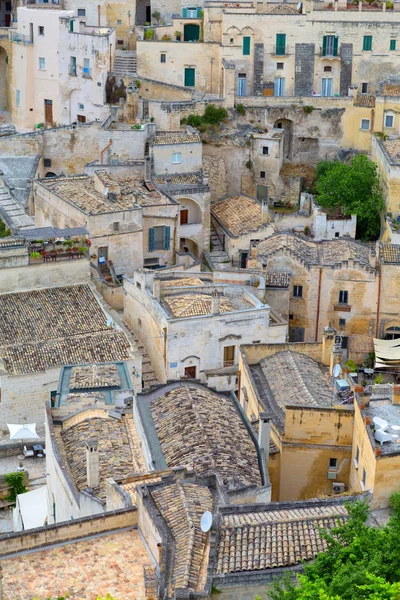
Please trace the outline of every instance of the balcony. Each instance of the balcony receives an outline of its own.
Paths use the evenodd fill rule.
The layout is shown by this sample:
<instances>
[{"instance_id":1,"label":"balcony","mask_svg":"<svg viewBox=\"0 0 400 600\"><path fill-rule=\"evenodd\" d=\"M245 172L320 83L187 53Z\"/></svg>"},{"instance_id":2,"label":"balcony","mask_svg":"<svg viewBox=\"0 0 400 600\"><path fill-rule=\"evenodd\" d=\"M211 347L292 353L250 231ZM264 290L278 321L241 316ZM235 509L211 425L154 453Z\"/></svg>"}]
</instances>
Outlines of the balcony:
<instances>
[{"instance_id":1,"label":"balcony","mask_svg":"<svg viewBox=\"0 0 400 600\"><path fill-rule=\"evenodd\" d=\"M15 43L19 43L24 45L28 45L33 44L33 41L29 34L27 35L16 32L11 32L11 41Z\"/></svg>"},{"instance_id":2,"label":"balcony","mask_svg":"<svg viewBox=\"0 0 400 600\"><path fill-rule=\"evenodd\" d=\"M340 52L340 48L336 50L332 48L327 48L324 52L323 48L320 48L319 52L319 56L323 59L334 60L341 60Z\"/></svg>"},{"instance_id":3,"label":"balcony","mask_svg":"<svg viewBox=\"0 0 400 600\"><path fill-rule=\"evenodd\" d=\"M202 228L202 223L200 222L198 223L191 223L181 224L179 228L179 232L181 237L188 238L195 236L201 232Z\"/></svg>"},{"instance_id":4,"label":"balcony","mask_svg":"<svg viewBox=\"0 0 400 600\"><path fill-rule=\"evenodd\" d=\"M283 46L275 45L274 45L272 49L271 55L273 56L280 57L284 57L289 55L290 54L290 50L288 45Z\"/></svg>"},{"instance_id":5,"label":"balcony","mask_svg":"<svg viewBox=\"0 0 400 600\"><path fill-rule=\"evenodd\" d=\"M334 306L334 311L337 312L350 312L351 310L351 305L342 303L339 303Z\"/></svg>"}]
</instances>

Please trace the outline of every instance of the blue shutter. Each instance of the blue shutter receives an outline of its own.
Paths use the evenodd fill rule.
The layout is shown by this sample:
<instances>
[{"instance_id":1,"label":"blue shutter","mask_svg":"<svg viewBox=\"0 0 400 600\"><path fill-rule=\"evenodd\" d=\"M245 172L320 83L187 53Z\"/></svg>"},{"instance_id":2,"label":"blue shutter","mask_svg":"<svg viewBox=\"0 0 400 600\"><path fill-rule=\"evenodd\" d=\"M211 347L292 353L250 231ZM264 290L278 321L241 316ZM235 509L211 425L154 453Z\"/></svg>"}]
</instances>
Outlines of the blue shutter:
<instances>
[{"instance_id":1,"label":"blue shutter","mask_svg":"<svg viewBox=\"0 0 400 600\"><path fill-rule=\"evenodd\" d=\"M170 226L165 226L164 229L164 250L169 250L170 248Z\"/></svg>"},{"instance_id":2,"label":"blue shutter","mask_svg":"<svg viewBox=\"0 0 400 600\"><path fill-rule=\"evenodd\" d=\"M202 8L197 8L197 18L201 18L202 16Z\"/></svg>"},{"instance_id":3,"label":"blue shutter","mask_svg":"<svg viewBox=\"0 0 400 600\"><path fill-rule=\"evenodd\" d=\"M150 228L149 231L149 252L153 252L155 249L155 233L154 228Z\"/></svg>"},{"instance_id":4,"label":"blue shutter","mask_svg":"<svg viewBox=\"0 0 400 600\"><path fill-rule=\"evenodd\" d=\"M183 18L187 18L187 8L183 8L182 11L182 16Z\"/></svg>"}]
</instances>

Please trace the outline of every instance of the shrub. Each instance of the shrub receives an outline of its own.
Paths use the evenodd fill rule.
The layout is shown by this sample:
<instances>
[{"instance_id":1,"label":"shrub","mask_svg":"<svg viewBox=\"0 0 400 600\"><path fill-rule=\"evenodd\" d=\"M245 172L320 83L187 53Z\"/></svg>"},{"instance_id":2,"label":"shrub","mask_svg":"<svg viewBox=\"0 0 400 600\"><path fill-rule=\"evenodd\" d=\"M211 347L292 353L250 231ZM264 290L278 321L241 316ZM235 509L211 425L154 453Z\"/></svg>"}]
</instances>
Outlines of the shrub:
<instances>
[{"instance_id":1,"label":"shrub","mask_svg":"<svg viewBox=\"0 0 400 600\"><path fill-rule=\"evenodd\" d=\"M206 108L203 117L203 121L210 124L218 124L226 118L228 114L225 108L218 108L213 104L209 104Z\"/></svg>"},{"instance_id":2,"label":"shrub","mask_svg":"<svg viewBox=\"0 0 400 600\"><path fill-rule=\"evenodd\" d=\"M246 107L241 103L240 103L236 105L236 112L241 115L244 116L246 112Z\"/></svg>"},{"instance_id":3,"label":"shrub","mask_svg":"<svg viewBox=\"0 0 400 600\"><path fill-rule=\"evenodd\" d=\"M306 236L310 236L311 234L311 230L309 225L306 225L304 228L304 233Z\"/></svg>"},{"instance_id":4,"label":"shrub","mask_svg":"<svg viewBox=\"0 0 400 600\"><path fill-rule=\"evenodd\" d=\"M384 380L383 379L383 375L380 373L378 373L374 380L374 384L383 384Z\"/></svg>"},{"instance_id":5,"label":"shrub","mask_svg":"<svg viewBox=\"0 0 400 600\"><path fill-rule=\"evenodd\" d=\"M304 106L303 109L306 114L310 114L314 111L314 107L309 105L308 106Z\"/></svg>"},{"instance_id":6,"label":"shrub","mask_svg":"<svg viewBox=\"0 0 400 600\"><path fill-rule=\"evenodd\" d=\"M157 10L155 10L152 14L153 19L154 19L158 22L160 19L161 15L159 11Z\"/></svg>"},{"instance_id":7,"label":"shrub","mask_svg":"<svg viewBox=\"0 0 400 600\"><path fill-rule=\"evenodd\" d=\"M136 79L135 78L134 82L137 89L140 89L141 88L141 84L140 80Z\"/></svg>"},{"instance_id":8,"label":"shrub","mask_svg":"<svg viewBox=\"0 0 400 600\"><path fill-rule=\"evenodd\" d=\"M131 129L134 130L141 130L142 127L141 124L135 124L131 126Z\"/></svg>"},{"instance_id":9,"label":"shrub","mask_svg":"<svg viewBox=\"0 0 400 600\"><path fill-rule=\"evenodd\" d=\"M144 38L145 40L149 40L153 39L154 35L154 30L151 28L147 29L146 29L144 33Z\"/></svg>"},{"instance_id":10,"label":"shrub","mask_svg":"<svg viewBox=\"0 0 400 600\"><path fill-rule=\"evenodd\" d=\"M28 490L27 489L24 484L24 472L17 472L15 473L10 473L5 475L5 479L8 487L9 493L7 500L10 502L16 502L16 495L24 493Z\"/></svg>"},{"instance_id":11,"label":"shrub","mask_svg":"<svg viewBox=\"0 0 400 600\"><path fill-rule=\"evenodd\" d=\"M253 164L251 160L252 159L248 159L248 160L245 164L246 168L248 168L250 170L252 168L252 164Z\"/></svg>"},{"instance_id":12,"label":"shrub","mask_svg":"<svg viewBox=\"0 0 400 600\"><path fill-rule=\"evenodd\" d=\"M390 1L389 1L387 2L386 3L386 9L393 10L394 6L394 3Z\"/></svg>"},{"instance_id":13,"label":"shrub","mask_svg":"<svg viewBox=\"0 0 400 600\"><path fill-rule=\"evenodd\" d=\"M171 41L171 37L169 35L165 34L166 35L163 35L161 39L163 40L161 41Z\"/></svg>"},{"instance_id":14,"label":"shrub","mask_svg":"<svg viewBox=\"0 0 400 600\"><path fill-rule=\"evenodd\" d=\"M191 114L186 118L185 122L189 125L193 127L198 127L200 126L202 122L202 117L199 115L195 114Z\"/></svg>"},{"instance_id":15,"label":"shrub","mask_svg":"<svg viewBox=\"0 0 400 600\"><path fill-rule=\"evenodd\" d=\"M34 251L30 253L30 258L33 259L37 259L41 258L41 253L37 251Z\"/></svg>"},{"instance_id":16,"label":"shrub","mask_svg":"<svg viewBox=\"0 0 400 600\"><path fill-rule=\"evenodd\" d=\"M346 360L346 363L345 361L344 365L349 368L350 372L352 372L352 373L357 371L357 366L355 362L349 359L350 360Z\"/></svg>"}]
</instances>

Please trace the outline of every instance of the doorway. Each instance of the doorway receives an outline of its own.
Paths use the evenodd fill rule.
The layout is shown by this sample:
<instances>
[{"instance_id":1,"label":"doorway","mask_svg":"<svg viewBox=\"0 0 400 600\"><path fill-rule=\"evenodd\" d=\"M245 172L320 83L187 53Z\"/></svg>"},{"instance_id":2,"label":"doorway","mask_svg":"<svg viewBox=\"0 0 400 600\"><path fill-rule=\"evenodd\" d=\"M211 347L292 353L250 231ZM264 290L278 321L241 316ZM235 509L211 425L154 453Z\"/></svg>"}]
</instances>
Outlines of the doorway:
<instances>
[{"instance_id":1,"label":"doorway","mask_svg":"<svg viewBox=\"0 0 400 600\"><path fill-rule=\"evenodd\" d=\"M235 361L235 346L226 346L228 347L224 347L224 351L223 364L224 367L233 366Z\"/></svg>"},{"instance_id":2,"label":"doorway","mask_svg":"<svg viewBox=\"0 0 400 600\"><path fill-rule=\"evenodd\" d=\"M188 217L189 213L188 209L184 209L180 211L180 225L183 225L188 224Z\"/></svg>"},{"instance_id":3,"label":"doorway","mask_svg":"<svg viewBox=\"0 0 400 600\"><path fill-rule=\"evenodd\" d=\"M195 85L195 69L193 68L185 68L184 75L184 85L187 87L194 87Z\"/></svg>"},{"instance_id":4,"label":"doorway","mask_svg":"<svg viewBox=\"0 0 400 600\"><path fill-rule=\"evenodd\" d=\"M242 97L246 96L247 92L247 81L246 74L239 73L238 76L238 88L237 95Z\"/></svg>"},{"instance_id":5,"label":"doorway","mask_svg":"<svg viewBox=\"0 0 400 600\"><path fill-rule=\"evenodd\" d=\"M185 378L192 379L196 379L196 366L188 366L190 367L185 367L184 374Z\"/></svg>"},{"instance_id":6,"label":"doorway","mask_svg":"<svg viewBox=\"0 0 400 600\"><path fill-rule=\"evenodd\" d=\"M46 99L44 100L45 106L45 125L48 126L52 126L53 124L53 104L52 100Z\"/></svg>"},{"instance_id":7,"label":"doorway","mask_svg":"<svg viewBox=\"0 0 400 600\"><path fill-rule=\"evenodd\" d=\"M247 268L248 252L249 251L240 251L240 268L245 269Z\"/></svg>"},{"instance_id":8,"label":"doorway","mask_svg":"<svg viewBox=\"0 0 400 600\"><path fill-rule=\"evenodd\" d=\"M184 25L184 41L187 42L195 42L199 40L200 34L200 29L199 25L193 24L188 24Z\"/></svg>"},{"instance_id":9,"label":"doorway","mask_svg":"<svg viewBox=\"0 0 400 600\"><path fill-rule=\"evenodd\" d=\"M106 263L108 259L108 247L99 247L98 250L98 264L100 265Z\"/></svg>"}]
</instances>

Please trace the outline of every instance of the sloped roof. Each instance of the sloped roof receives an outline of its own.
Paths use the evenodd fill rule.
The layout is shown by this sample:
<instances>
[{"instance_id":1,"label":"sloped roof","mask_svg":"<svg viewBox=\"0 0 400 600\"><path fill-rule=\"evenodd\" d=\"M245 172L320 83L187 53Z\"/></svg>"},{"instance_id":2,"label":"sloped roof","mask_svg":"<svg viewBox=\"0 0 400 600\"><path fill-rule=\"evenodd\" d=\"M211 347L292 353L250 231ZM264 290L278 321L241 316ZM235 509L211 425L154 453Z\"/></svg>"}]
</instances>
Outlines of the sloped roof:
<instances>
[{"instance_id":1,"label":"sloped roof","mask_svg":"<svg viewBox=\"0 0 400 600\"><path fill-rule=\"evenodd\" d=\"M256 200L244 195L226 198L218 202L211 207L212 215L217 218L226 229L235 237L248 232L257 230L262 225L262 205Z\"/></svg>"},{"instance_id":2,"label":"sloped roof","mask_svg":"<svg viewBox=\"0 0 400 600\"><path fill-rule=\"evenodd\" d=\"M384 263L400 263L400 245L392 244L386 244L382 246L382 256Z\"/></svg>"},{"instance_id":3,"label":"sloped roof","mask_svg":"<svg viewBox=\"0 0 400 600\"><path fill-rule=\"evenodd\" d=\"M163 302L168 308L174 318L178 318L191 317L205 315L211 315L212 311L212 299L210 295L197 293L188 293L176 295L166 296L163 298ZM236 310L230 300L224 297L220 297L219 303L220 309L220 313L227 313Z\"/></svg>"}]
</instances>

